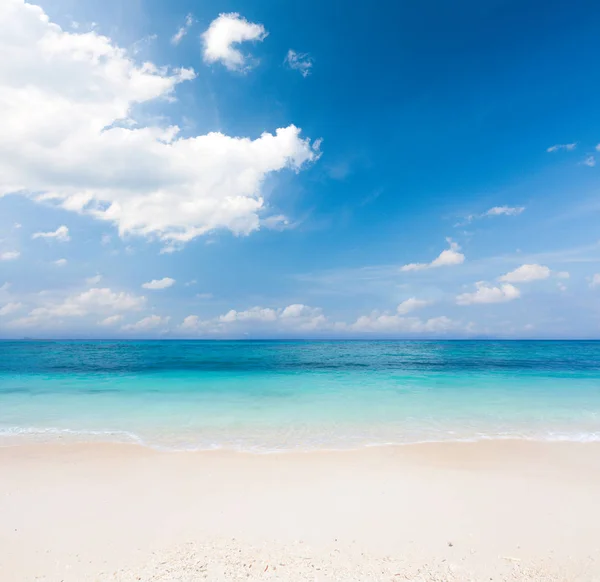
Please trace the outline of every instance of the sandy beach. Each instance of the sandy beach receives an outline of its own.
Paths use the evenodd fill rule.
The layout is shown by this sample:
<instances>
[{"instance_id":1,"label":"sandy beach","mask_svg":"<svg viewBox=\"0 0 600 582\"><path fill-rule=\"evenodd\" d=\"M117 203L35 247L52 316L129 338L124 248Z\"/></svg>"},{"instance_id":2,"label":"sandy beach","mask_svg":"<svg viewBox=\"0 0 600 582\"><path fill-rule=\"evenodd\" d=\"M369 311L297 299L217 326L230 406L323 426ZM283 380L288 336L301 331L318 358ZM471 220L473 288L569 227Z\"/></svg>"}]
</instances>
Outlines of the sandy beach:
<instances>
[{"instance_id":1,"label":"sandy beach","mask_svg":"<svg viewBox=\"0 0 600 582\"><path fill-rule=\"evenodd\" d=\"M600 448L597 444L506 442L499 441L374 448L349 452L322 452L261 455L222 452L164 453L136 446L99 444L63 444L27 445L0 448L0 579L4 582L16 581L159 580L163 581L275 579L292 580L595 580L600 574Z\"/></svg>"}]
</instances>

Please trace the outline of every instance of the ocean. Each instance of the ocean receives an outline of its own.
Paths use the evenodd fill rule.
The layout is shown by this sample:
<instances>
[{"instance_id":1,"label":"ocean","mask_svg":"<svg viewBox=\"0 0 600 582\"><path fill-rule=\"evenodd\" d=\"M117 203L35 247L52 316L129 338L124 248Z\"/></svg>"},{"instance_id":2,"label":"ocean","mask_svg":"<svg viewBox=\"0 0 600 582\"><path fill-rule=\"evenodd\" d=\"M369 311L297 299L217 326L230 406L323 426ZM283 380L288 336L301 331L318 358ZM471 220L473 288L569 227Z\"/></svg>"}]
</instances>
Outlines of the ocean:
<instances>
[{"instance_id":1,"label":"ocean","mask_svg":"<svg viewBox=\"0 0 600 582\"><path fill-rule=\"evenodd\" d=\"M600 342L580 341L0 341L0 446L43 441L100 441L133 443L164 450L191 450L228 449L257 452L327 449L351 449L371 446L420 442L518 438L539 440L600 441Z\"/></svg>"}]
</instances>

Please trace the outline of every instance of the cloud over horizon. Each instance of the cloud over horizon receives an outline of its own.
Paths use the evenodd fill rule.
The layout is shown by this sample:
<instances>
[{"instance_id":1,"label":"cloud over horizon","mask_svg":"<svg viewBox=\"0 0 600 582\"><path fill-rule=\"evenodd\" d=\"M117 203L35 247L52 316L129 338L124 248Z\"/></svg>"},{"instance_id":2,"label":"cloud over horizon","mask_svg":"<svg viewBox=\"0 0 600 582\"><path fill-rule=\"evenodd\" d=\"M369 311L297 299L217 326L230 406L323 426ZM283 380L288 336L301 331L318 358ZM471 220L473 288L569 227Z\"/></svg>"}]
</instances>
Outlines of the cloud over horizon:
<instances>
[{"instance_id":1,"label":"cloud over horizon","mask_svg":"<svg viewBox=\"0 0 600 582\"><path fill-rule=\"evenodd\" d=\"M452 266L462 264L465 259L465 255L459 252L461 247L455 242L448 238L449 248L441 252L440 255L429 263L413 263L407 264L401 267L401 271L416 271L447 266Z\"/></svg>"},{"instance_id":2,"label":"cloud over horizon","mask_svg":"<svg viewBox=\"0 0 600 582\"><path fill-rule=\"evenodd\" d=\"M483 281L480 281L475 284L476 289L474 292L461 294L456 297L456 303L463 306L475 304L482 304L503 303L511 301L521 296L520 290L511 284L508 283L495 287Z\"/></svg>"}]
</instances>

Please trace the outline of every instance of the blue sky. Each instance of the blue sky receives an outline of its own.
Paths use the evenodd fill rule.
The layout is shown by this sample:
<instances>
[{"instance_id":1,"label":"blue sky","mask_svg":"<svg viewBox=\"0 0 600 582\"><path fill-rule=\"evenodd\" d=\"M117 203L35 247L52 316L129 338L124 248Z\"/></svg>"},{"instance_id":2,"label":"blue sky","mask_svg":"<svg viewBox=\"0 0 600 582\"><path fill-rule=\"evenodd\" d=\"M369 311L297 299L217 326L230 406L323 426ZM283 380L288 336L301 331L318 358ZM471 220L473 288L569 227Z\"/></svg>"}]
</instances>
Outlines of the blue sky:
<instances>
[{"instance_id":1,"label":"blue sky","mask_svg":"<svg viewBox=\"0 0 600 582\"><path fill-rule=\"evenodd\" d=\"M600 165L599 73L595 57L600 6L593 2L471 2L287 3L273 0L206 2L41 0L39 5L0 0L0 51L7 56L0 65L0 114L4 127L0 150L0 337L489 337L600 337L600 256L598 176Z\"/></svg>"}]
</instances>

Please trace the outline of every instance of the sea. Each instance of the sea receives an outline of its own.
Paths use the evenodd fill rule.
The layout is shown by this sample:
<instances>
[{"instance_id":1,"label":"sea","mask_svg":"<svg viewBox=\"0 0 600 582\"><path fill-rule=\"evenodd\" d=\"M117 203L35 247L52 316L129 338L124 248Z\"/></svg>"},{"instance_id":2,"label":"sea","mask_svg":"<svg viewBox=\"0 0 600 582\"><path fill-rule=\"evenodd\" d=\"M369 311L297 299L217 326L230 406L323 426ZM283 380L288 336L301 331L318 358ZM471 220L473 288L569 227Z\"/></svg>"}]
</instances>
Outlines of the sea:
<instances>
[{"instance_id":1,"label":"sea","mask_svg":"<svg viewBox=\"0 0 600 582\"><path fill-rule=\"evenodd\" d=\"M124 442L170 451L190 451L220 449L264 453L322 449L337 450L426 442L514 439L587 442L600 440L600 342L581 341L0 341L0 447L36 442Z\"/></svg>"}]
</instances>

